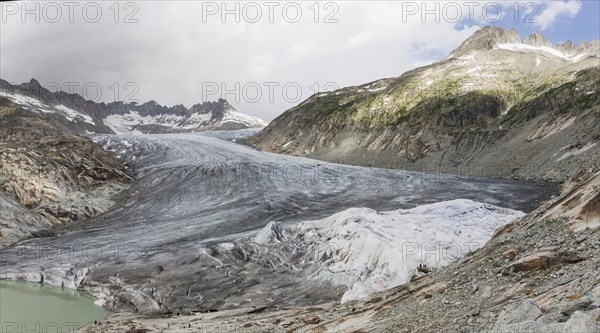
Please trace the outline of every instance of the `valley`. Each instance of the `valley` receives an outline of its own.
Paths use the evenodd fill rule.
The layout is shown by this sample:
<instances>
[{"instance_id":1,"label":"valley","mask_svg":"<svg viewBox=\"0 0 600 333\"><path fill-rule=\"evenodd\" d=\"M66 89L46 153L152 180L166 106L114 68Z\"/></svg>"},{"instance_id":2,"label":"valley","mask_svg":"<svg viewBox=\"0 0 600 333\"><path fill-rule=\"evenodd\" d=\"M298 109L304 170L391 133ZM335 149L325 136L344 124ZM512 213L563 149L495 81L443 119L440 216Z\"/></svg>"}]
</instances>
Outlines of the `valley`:
<instances>
[{"instance_id":1,"label":"valley","mask_svg":"<svg viewBox=\"0 0 600 333\"><path fill-rule=\"evenodd\" d=\"M243 241L273 222L286 228L303 221L319 219L351 207L367 207L378 210L409 208L424 204L464 199L529 211L558 191L556 185L478 179L449 175L424 175L419 173L319 163L313 160L265 153L219 138L213 138L208 134L170 134L154 136L97 136L94 140L109 150L124 156L134 172L137 181L119 195L118 204L96 218L68 224L43 238L35 239L4 249L1 263L4 278L34 281L84 290L98 297L105 307L112 310L151 313L175 312L186 313L226 309L241 306L292 306L313 304L338 299L346 287L335 279L304 282L305 278L323 267L321 260L300 260L310 248L291 243L288 249L294 249L293 254L278 252L285 250L276 240L262 249ZM458 212L469 210L470 203L465 207L457 206ZM405 267L409 277L414 267ZM52 253L47 259L39 253ZM329 289L329 293L320 292L320 288ZM477 242L485 242L485 236Z\"/></svg>"},{"instance_id":2,"label":"valley","mask_svg":"<svg viewBox=\"0 0 600 333\"><path fill-rule=\"evenodd\" d=\"M0 80L0 280L15 299L12 307L23 307L52 293L48 304L60 304L60 298L81 303L82 332L396 332L600 332L600 111L600 42L553 43L537 32L522 40L517 30L487 27L480 29L444 58L396 77L315 94L268 122L238 111L223 98L187 106L163 106L156 102L93 102L78 95L47 90L35 78L19 85Z\"/></svg>"}]
</instances>

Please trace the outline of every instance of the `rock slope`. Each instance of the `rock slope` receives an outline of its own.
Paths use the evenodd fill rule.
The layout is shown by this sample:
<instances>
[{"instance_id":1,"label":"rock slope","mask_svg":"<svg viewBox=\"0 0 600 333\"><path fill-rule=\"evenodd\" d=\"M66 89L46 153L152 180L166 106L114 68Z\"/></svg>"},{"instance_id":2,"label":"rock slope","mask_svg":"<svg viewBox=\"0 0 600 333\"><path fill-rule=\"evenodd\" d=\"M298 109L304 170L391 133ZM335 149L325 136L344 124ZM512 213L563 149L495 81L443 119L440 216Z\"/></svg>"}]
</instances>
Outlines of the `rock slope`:
<instances>
[{"instance_id":1,"label":"rock slope","mask_svg":"<svg viewBox=\"0 0 600 333\"><path fill-rule=\"evenodd\" d=\"M317 94L279 116L249 142L262 150L349 164L494 177L566 181L580 168L600 158L600 54L598 41L574 45L570 42L553 45L540 34L535 34L522 41L516 31L493 27L487 27L478 31L446 58L430 65L412 70L396 78L385 79L358 86Z\"/></svg>"},{"instance_id":2,"label":"rock slope","mask_svg":"<svg viewBox=\"0 0 600 333\"><path fill-rule=\"evenodd\" d=\"M90 101L77 94L70 94L62 91L51 92L34 79L30 81L16 86L0 79L0 96L4 96L25 109L33 112L60 127L79 134L87 134L170 133L212 130L232 130L249 128L264 127L267 123L260 119L239 112L225 100L221 99L215 102L206 102L194 105L189 109L181 105L169 107L160 105L154 101L150 101L143 104L116 102L107 104Z\"/></svg>"},{"instance_id":3,"label":"rock slope","mask_svg":"<svg viewBox=\"0 0 600 333\"><path fill-rule=\"evenodd\" d=\"M86 138L66 132L34 114L26 111L6 98L0 97L0 199L2 207L0 242L5 246L33 235L43 235L42 231L70 222L94 216L105 211L114 203L111 197L127 186L131 179L121 161L112 152L107 152L99 145Z\"/></svg>"}]
</instances>

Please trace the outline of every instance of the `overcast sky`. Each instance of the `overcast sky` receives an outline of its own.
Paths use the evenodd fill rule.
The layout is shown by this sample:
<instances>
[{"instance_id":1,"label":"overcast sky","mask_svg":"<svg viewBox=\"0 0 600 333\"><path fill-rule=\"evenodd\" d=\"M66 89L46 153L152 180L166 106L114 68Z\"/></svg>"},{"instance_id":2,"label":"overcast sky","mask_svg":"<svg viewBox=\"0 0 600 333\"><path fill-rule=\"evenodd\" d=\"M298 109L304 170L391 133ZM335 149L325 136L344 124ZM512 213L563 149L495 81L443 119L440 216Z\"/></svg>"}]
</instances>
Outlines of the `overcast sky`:
<instances>
[{"instance_id":1,"label":"overcast sky","mask_svg":"<svg viewBox=\"0 0 600 333\"><path fill-rule=\"evenodd\" d=\"M35 78L50 89L71 90L89 99L106 101L121 100L156 101L164 105L182 104L188 107L201 101L225 98L240 111L270 120L317 91L364 83L386 77L398 76L405 71L443 58L478 28L491 24L517 28L523 37L534 31L541 31L553 41L598 39L598 1L537 1L533 7L524 1L515 8L513 2L474 2L448 2L423 8L420 2L353 1L255 2L217 2L183 1L157 2L59 2L2 3L0 34L0 78L17 84Z\"/></svg>"}]
</instances>

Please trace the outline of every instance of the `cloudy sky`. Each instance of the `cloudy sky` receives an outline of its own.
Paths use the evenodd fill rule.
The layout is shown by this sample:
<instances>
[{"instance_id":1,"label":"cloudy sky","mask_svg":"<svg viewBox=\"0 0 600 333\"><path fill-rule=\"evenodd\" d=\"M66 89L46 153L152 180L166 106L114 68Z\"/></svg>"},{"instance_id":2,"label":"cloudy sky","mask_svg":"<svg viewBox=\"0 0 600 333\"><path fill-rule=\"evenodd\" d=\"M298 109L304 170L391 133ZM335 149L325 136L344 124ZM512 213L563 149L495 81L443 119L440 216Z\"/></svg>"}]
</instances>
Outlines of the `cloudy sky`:
<instances>
[{"instance_id":1,"label":"cloudy sky","mask_svg":"<svg viewBox=\"0 0 600 333\"><path fill-rule=\"evenodd\" d=\"M498 25L519 30L523 38L534 31L540 31L554 42L599 39L598 1L555 1L496 2L488 1L428 2L424 8L421 1L372 1L224 2L197 1L89 2L24 2L2 3L0 30L0 78L17 84L34 78L53 91L59 89L78 93L91 100L108 102L119 100L144 102L154 100L164 105L182 104L188 107L202 101L224 97L240 111L270 120L315 92L364 83L386 77L397 76L407 70L430 63L444 57L476 30L486 25Z\"/></svg>"}]
</instances>

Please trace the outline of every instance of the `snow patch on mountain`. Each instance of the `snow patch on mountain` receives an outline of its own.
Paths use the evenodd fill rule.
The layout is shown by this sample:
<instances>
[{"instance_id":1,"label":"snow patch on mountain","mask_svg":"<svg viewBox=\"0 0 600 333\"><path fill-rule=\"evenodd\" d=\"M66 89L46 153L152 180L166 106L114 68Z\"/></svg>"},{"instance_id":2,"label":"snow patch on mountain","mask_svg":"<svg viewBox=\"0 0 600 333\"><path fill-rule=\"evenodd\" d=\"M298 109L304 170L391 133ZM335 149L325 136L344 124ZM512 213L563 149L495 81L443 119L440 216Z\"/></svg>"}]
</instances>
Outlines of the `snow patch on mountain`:
<instances>
[{"instance_id":1,"label":"snow patch on mountain","mask_svg":"<svg viewBox=\"0 0 600 333\"><path fill-rule=\"evenodd\" d=\"M200 126L209 122L212 117L212 114L210 113L205 114L201 113L193 113L187 120L185 125L181 127L188 129L194 128Z\"/></svg>"},{"instance_id":2,"label":"snow patch on mountain","mask_svg":"<svg viewBox=\"0 0 600 333\"><path fill-rule=\"evenodd\" d=\"M229 110L225 112L225 113L223 118L221 122L232 122L245 124L251 127L263 127L268 125L268 123L259 118L255 117L242 113L233 110Z\"/></svg>"},{"instance_id":3,"label":"snow patch on mountain","mask_svg":"<svg viewBox=\"0 0 600 333\"><path fill-rule=\"evenodd\" d=\"M62 114L68 121L75 122L79 121L88 123L95 126L93 119L89 116L76 111L63 105L59 105L49 106L34 98L16 93L11 93L0 91L0 96L3 96L9 99L15 103L26 109L40 113L55 113Z\"/></svg>"},{"instance_id":4,"label":"snow patch on mountain","mask_svg":"<svg viewBox=\"0 0 600 333\"><path fill-rule=\"evenodd\" d=\"M10 93L2 91L0 91L0 96L3 96L24 107L31 108L48 108L48 105L42 103L38 100L34 98L27 96L15 93Z\"/></svg>"},{"instance_id":5,"label":"snow patch on mountain","mask_svg":"<svg viewBox=\"0 0 600 333\"><path fill-rule=\"evenodd\" d=\"M117 134L128 134L134 131L133 127L137 125L147 125L158 124L162 126L173 127L177 127L177 125L185 118L181 116L171 115L166 114L155 116L142 116L136 111L129 111L128 113L122 114L116 114L107 116L103 121L105 125L115 132Z\"/></svg>"},{"instance_id":6,"label":"snow patch on mountain","mask_svg":"<svg viewBox=\"0 0 600 333\"><path fill-rule=\"evenodd\" d=\"M248 127L265 127L267 123L258 118L241 113L234 110L226 110L221 120L213 119L213 113L201 113L197 112L187 116L183 116L168 114L162 114L155 116L142 116L136 111L130 111L124 114L118 114L110 115L103 120L104 124L117 134L141 134L143 131L136 130L135 126L142 125L155 125L162 126L177 130L191 130L202 127L217 126L232 122L246 125Z\"/></svg>"},{"instance_id":7,"label":"snow patch on mountain","mask_svg":"<svg viewBox=\"0 0 600 333\"><path fill-rule=\"evenodd\" d=\"M376 92L381 91L386 89L388 87L382 87L378 88L368 89L369 92Z\"/></svg>"},{"instance_id":8,"label":"snow patch on mountain","mask_svg":"<svg viewBox=\"0 0 600 333\"><path fill-rule=\"evenodd\" d=\"M93 119L89 116L78 112L63 105L57 105L53 108L60 110L63 114L67 120L72 121L70 122L77 120L79 121L83 121L92 125L95 125Z\"/></svg>"},{"instance_id":9,"label":"snow patch on mountain","mask_svg":"<svg viewBox=\"0 0 600 333\"><path fill-rule=\"evenodd\" d=\"M560 51L550 47L546 46L533 46L525 44L519 43L508 43L504 44L499 44L496 46L500 49L519 52L541 52L569 61L573 62L577 62L584 59L587 54L579 54L574 56L570 56Z\"/></svg>"}]
</instances>

